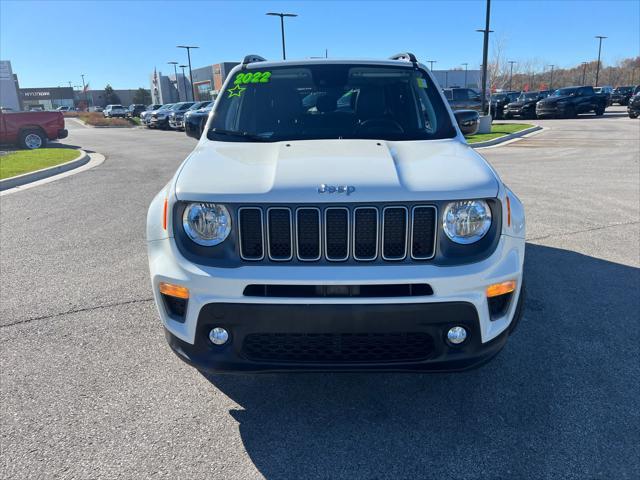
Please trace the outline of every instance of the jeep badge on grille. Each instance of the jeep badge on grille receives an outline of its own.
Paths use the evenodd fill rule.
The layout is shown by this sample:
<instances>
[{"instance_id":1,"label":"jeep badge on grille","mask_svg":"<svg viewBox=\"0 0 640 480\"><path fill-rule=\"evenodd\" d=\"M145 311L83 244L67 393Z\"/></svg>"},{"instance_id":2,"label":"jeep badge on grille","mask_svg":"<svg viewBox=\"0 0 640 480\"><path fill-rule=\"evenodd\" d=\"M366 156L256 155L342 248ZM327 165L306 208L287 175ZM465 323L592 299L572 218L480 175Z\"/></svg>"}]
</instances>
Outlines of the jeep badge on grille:
<instances>
[{"instance_id":1,"label":"jeep badge on grille","mask_svg":"<svg viewBox=\"0 0 640 480\"><path fill-rule=\"evenodd\" d=\"M346 193L347 196L355 192L356 188L350 185L340 185L336 186L332 185L321 184L318 189L318 193L335 193L342 194Z\"/></svg>"}]
</instances>

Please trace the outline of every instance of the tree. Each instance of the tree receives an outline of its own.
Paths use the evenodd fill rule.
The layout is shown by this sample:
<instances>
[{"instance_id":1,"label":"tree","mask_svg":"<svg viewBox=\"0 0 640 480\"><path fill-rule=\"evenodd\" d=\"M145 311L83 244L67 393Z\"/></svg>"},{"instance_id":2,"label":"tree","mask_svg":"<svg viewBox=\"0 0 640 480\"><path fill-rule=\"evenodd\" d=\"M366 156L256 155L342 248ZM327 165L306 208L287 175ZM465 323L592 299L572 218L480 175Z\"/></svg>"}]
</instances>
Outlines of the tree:
<instances>
[{"instance_id":1,"label":"tree","mask_svg":"<svg viewBox=\"0 0 640 480\"><path fill-rule=\"evenodd\" d=\"M114 91L110 84L107 84L104 90L104 100L107 105L112 104L118 104L120 103L120 99L119 97Z\"/></svg>"},{"instance_id":2,"label":"tree","mask_svg":"<svg viewBox=\"0 0 640 480\"><path fill-rule=\"evenodd\" d=\"M151 104L151 95L149 90L142 88L138 88L133 97L133 103L138 104L142 104L147 105Z\"/></svg>"}]
</instances>

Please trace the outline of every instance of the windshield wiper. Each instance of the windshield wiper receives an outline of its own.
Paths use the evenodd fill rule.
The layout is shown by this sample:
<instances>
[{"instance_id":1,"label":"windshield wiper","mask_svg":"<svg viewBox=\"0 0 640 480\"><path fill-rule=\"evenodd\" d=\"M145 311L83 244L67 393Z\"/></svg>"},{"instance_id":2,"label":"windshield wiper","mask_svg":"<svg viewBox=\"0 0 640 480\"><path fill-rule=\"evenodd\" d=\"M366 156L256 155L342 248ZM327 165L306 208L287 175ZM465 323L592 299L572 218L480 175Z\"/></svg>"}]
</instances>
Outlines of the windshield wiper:
<instances>
[{"instance_id":1,"label":"windshield wiper","mask_svg":"<svg viewBox=\"0 0 640 480\"><path fill-rule=\"evenodd\" d=\"M248 140L255 141L268 141L268 138L256 134L252 134L248 132L244 131L237 131L220 129L216 128L212 128L209 132L215 134L241 138Z\"/></svg>"}]
</instances>

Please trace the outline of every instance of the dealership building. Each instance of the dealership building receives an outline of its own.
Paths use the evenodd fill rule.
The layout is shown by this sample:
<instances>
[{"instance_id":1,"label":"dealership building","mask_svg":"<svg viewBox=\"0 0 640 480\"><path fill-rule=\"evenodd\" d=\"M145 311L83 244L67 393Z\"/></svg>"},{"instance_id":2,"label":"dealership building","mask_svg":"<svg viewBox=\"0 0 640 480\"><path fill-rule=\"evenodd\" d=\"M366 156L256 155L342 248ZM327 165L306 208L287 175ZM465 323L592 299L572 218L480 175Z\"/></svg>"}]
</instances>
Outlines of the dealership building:
<instances>
[{"instance_id":1,"label":"dealership building","mask_svg":"<svg viewBox=\"0 0 640 480\"><path fill-rule=\"evenodd\" d=\"M199 68L192 69L193 85L196 96L192 95L192 88L187 70L183 77L182 73L168 75L164 75L160 72L155 71L150 75L150 79L152 98L152 102L161 104L170 103L174 103L180 101L206 101L214 99L219 92L228 74L239 62L224 62Z\"/></svg>"}]
</instances>

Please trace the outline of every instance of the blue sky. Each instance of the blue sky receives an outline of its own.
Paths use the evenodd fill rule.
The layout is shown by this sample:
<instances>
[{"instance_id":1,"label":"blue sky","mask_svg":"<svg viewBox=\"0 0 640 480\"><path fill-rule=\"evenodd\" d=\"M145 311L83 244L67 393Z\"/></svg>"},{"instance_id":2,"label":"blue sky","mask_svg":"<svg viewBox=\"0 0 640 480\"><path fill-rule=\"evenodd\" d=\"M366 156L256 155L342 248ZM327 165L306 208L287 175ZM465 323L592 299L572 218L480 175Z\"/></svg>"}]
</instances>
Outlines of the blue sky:
<instances>
[{"instance_id":1,"label":"blue sky","mask_svg":"<svg viewBox=\"0 0 640 480\"><path fill-rule=\"evenodd\" d=\"M322 56L327 48L330 57L385 57L401 51L412 51L422 60L433 59L438 61L434 69L454 68L467 61L473 69L481 63L482 46L481 37L475 30L484 26L485 0L453 1L318 1L296 2L263 1L243 2L180 1L38 1L0 0L0 58L11 61L22 87L56 86L81 83L80 74L84 73L93 88L102 88L109 82L115 88L148 87L150 73L156 67L166 73L173 71L165 62L173 60L186 63L186 53L174 47L179 44L199 45L200 49L193 52L192 61L194 67L225 61L238 60L248 53L257 53L267 58L281 58L279 18L264 16L266 11L291 11L300 15L286 22L288 58ZM603 44L603 63L611 64L620 59L640 55L640 0L604 1L575 0L541 1L493 0L491 26L510 60L537 59L540 65L568 66L597 58L597 42L593 35L608 35Z\"/></svg>"}]
</instances>

